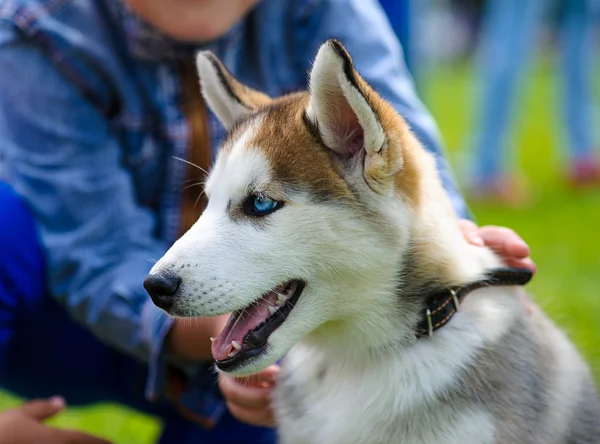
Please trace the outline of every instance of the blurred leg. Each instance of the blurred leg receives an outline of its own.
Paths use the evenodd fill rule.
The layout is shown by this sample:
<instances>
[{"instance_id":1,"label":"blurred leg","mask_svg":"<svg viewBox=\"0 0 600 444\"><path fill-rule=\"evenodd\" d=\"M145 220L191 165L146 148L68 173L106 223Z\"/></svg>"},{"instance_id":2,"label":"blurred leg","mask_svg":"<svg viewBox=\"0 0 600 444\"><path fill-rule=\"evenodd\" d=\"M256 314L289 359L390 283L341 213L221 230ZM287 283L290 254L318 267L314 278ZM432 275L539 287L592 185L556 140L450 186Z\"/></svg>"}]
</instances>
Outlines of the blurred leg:
<instances>
[{"instance_id":1,"label":"blurred leg","mask_svg":"<svg viewBox=\"0 0 600 444\"><path fill-rule=\"evenodd\" d=\"M592 157L594 143L594 95L592 79L593 61L593 36L594 14L593 6L591 0L570 0L564 2L564 13L561 24L561 52L560 67L563 77L563 109L566 128L569 140L570 162L587 161Z\"/></svg>"},{"instance_id":2,"label":"blurred leg","mask_svg":"<svg viewBox=\"0 0 600 444\"><path fill-rule=\"evenodd\" d=\"M477 183L485 183L502 175L505 155L504 147L511 114L514 108L515 88L526 64L531 47L535 39L545 0L489 0L485 14L482 32L482 40L479 48L478 59L480 88L478 125L475 141L474 174Z\"/></svg>"}]
</instances>

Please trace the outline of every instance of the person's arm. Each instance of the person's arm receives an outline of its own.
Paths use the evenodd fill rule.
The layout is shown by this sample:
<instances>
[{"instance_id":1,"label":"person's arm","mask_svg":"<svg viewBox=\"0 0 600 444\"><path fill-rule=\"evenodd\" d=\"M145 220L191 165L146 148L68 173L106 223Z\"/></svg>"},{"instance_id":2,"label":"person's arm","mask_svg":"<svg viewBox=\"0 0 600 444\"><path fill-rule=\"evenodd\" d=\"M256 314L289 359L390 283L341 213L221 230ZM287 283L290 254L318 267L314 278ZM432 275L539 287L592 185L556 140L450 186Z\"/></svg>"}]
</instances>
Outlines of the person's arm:
<instances>
[{"instance_id":1,"label":"person's arm","mask_svg":"<svg viewBox=\"0 0 600 444\"><path fill-rule=\"evenodd\" d=\"M294 33L296 40L294 47L298 50L297 62L307 73L310 69L310 65L320 45L329 38L335 38L341 41L351 55L358 71L369 84L403 116L426 149L435 155L443 184L451 200L456 213L461 218L470 218L471 214L460 192L444 155L441 137L433 117L418 98L412 78L405 64L402 49L385 14L377 0L302 0L297 2L296 23Z\"/></svg>"},{"instance_id":2,"label":"person's arm","mask_svg":"<svg viewBox=\"0 0 600 444\"><path fill-rule=\"evenodd\" d=\"M122 161L123 151L104 116L67 81L44 54L32 44L24 40L0 38L0 145L7 155L9 180L26 201L34 214L47 261L47 281L50 292L78 322L84 325L102 341L151 365L149 384L160 384L164 340L174 321L153 304L143 288L143 281L154 262L164 254L168 246L155 238L156 213L138 204L131 176ZM176 327L168 336L175 352L188 359L210 359L209 336L216 336L218 318ZM195 329L207 341L189 341L185 344L180 340L189 336L189 328Z\"/></svg>"}]
</instances>

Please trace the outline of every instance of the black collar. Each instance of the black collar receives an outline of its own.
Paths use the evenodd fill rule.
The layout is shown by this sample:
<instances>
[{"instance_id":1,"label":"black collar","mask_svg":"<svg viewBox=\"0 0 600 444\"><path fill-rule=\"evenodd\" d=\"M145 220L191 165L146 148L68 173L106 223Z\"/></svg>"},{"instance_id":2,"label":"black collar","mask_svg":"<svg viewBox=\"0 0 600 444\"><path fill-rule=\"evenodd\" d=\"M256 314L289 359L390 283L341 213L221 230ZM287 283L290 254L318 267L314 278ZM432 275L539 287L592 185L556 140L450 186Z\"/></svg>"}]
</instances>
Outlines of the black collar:
<instances>
[{"instance_id":1,"label":"black collar","mask_svg":"<svg viewBox=\"0 0 600 444\"><path fill-rule=\"evenodd\" d=\"M524 285L528 283L532 277L532 273L529 269L513 268L501 268L489 270L485 275L484 278L464 285L447 288L443 290L434 292L427 297L423 317L417 326L415 334L418 339L424 336L432 336L433 332L446 324L458 310L460 304L466 295L475 290L483 287L494 286Z\"/></svg>"}]
</instances>

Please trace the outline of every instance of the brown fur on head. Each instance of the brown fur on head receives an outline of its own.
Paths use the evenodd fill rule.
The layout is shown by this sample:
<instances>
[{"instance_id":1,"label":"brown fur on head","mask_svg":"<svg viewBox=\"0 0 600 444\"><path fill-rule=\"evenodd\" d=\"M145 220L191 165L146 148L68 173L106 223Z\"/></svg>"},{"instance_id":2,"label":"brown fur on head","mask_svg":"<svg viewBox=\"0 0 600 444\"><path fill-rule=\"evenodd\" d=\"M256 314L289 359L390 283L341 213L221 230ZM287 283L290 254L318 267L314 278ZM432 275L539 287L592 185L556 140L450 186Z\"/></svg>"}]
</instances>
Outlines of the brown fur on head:
<instances>
[{"instance_id":1,"label":"brown fur on head","mask_svg":"<svg viewBox=\"0 0 600 444\"><path fill-rule=\"evenodd\" d=\"M274 99L239 83L212 53L204 52L197 59L204 97L209 105L227 128L231 130L230 140L245 126L245 118L251 115L263 115L265 123L256 135L253 145L265 151L273 162L276 170L288 181L311 185L317 194L346 198L349 192L335 168L330 167L340 158L360 157L364 162L364 177L370 188L379 193L389 192L391 186L414 206L418 206L421 186L416 158L420 147L407 125L390 104L385 101L366 83L355 69L351 57L339 41L329 40L321 48L311 75L310 92L297 93ZM353 95L355 101L363 101L373 115L356 110L348 100L347 94Z\"/></svg>"}]
</instances>

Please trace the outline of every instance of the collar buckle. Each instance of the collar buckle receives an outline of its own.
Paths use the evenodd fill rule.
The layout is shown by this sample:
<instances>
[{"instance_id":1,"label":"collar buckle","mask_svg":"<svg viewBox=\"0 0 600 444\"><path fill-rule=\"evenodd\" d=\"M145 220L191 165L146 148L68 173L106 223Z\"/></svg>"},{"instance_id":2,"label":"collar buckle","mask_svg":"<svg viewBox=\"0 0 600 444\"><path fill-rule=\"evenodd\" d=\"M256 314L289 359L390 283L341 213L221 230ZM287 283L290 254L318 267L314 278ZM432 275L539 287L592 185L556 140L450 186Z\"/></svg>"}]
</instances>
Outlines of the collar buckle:
<instances>
[{"instance_id":1,"label":"collar buckle","mask_svg":"<svg viewBox=\"0 0 600 444\"><path fill-rule=\"evenodd\" d=\"M457 311L459 310L460 304L456 291L453 289L449 289L449 291L452 297L455 309Z\"/></svg>"},{"instance_id":2,"label":"collar buckle","mask_svg":"<svg viewBox=\"0 0 600 444\"><path fill-rule=\"evenodd\" d=\"M428 336L431 337L433 336L433 326L432 321L430 308L426 310L426 315L428 331Z\"/></svg>"}]
</instances>

